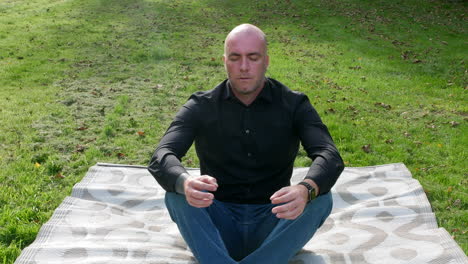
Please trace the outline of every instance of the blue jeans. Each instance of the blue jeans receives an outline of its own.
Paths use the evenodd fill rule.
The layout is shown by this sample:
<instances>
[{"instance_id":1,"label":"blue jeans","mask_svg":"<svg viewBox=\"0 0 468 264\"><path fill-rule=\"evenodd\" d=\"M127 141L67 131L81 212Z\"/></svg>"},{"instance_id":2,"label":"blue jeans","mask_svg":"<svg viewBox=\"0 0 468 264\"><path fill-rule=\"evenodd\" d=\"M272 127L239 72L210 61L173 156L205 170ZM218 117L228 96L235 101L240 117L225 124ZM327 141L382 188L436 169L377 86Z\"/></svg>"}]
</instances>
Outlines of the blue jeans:
<instances>
[{"instance_id":1,"label":"blue jeans","mask_svg":"<svg viewBox=\"0 0 468 264\"><path fill-rule=\"evenodd\" d=\"M275 204L242 204L228 203L215 200L212 205L206 208L196 208L189 205L183 195L167 192L165 199L167 208L172 219L177 225L183 237L198 261L202 264L218 263L223 264L239 263L243 264L278 263L286 263L307 243L329 215L332 208L332 199L330 193L319 196L308 204L302 214L294 220L278 219L271 211Z\"/></svg>"}]
</instances>

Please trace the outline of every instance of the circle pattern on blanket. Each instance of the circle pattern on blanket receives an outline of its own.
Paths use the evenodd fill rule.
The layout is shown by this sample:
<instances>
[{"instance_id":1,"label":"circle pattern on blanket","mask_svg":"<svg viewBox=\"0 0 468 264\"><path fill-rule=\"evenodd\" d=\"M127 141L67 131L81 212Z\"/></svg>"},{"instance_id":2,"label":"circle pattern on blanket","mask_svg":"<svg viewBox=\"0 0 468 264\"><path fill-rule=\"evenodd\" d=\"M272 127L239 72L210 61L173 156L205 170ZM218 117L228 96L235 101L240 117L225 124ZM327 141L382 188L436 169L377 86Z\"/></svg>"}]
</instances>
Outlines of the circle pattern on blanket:
<instances>
[{"instance_id":1,"label":"circle pattern on blanket","mask_svg":"<svg viewBox=\"0 0 468 264\"><path fill-rule=\"evenodd\" d=\"M384 187L371 187L373 188L369 188L368 191L373 195L377 197L382 196L388 193L388 189Z\"/></svg>"},{"instance_id":2,"label":"circle pattern on blanket","mask_svg":"<svg viewBox=\"0 0 468 264\"><path fill-rule=\"evenodd\" d=\"M412 249L402 248L398 248L393 250L390 253L393 258L402 260L407 261L408 261L415 258L417 256L418 252Z\"/></svg>"},{"instance_id":3,"label":"circle pattern on blanket","mask_svg":"<svg viewBox=\"0 0 468 264\"><path fill-rule=\"evenodd\" d=\"M350 237L348 235L341 233L336 233L329 237L328 239L332 244L336 244L340 245L344 244L349 241Z\"/></svg>"}]
</instances>

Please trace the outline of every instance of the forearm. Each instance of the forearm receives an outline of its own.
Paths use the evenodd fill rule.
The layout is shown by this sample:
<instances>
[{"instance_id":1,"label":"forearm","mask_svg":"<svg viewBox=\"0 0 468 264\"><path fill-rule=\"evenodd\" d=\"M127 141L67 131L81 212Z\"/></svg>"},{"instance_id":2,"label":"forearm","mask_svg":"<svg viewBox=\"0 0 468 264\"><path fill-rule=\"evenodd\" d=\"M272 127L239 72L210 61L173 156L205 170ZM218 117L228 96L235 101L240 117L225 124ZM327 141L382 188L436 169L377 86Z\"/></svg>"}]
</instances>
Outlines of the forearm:
<instances>
[{"instance_id":1,"label":"forearm","mask_svg":"<svg viewBox=\"0 0 468 264\"><path fill-rule=\"evenodd\" d=\"M161 151L157 150L153 156L148 167L148 170L165 190L169 192L179 192L179 188L177 183L180 175L185 174L189 175L186 170L182 165L180 161L174 154ZM183 180L181 185L183 186ZM183 192L183 187L182 188L182 194Z\"/></svg>"},{"instance_id":2,"label":"forearm","mask_svg":"<svg viewBox=\"0 0 468 264\"><path fill-rule=\"evenodd\" d=\"M318 187L318 194L328 193L332 187L335 183L344 168L343 162L337 150L334 151L328 151L322 154L323 155L316 156L308 171L306 178L312 180Z\"/></svg>"}]
</instances>

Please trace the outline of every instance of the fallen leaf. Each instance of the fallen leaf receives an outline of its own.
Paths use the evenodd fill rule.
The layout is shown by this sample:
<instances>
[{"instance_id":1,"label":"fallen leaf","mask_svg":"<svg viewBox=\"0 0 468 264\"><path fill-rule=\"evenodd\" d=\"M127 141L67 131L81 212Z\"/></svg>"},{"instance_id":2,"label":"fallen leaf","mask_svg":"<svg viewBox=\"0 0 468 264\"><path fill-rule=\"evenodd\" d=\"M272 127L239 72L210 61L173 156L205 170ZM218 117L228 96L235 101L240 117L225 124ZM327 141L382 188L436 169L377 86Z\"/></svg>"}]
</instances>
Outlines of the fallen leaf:
<instances>
[{"instance_id":1,"label":"fallen leaf","mask_svg":"<svg viewBox=\"0 0 468 264\"><path fill-rule=\"evenodd\" d=\"M358 66L349 67L349 69L356 70L360 70L362 67L358 65Z\"/></svg>"},{"instance_id":2,"label":"fallen leaf","mask_svg":"<svg viewBox=\"0 0 468 264\"><path fill-rule=\"evenodd\" d=\"M392 44L398 46L399 45L403 45L404 43L400 41L396 40L394 40L393 39Z\"/></svg>"},{"instance_id":3,"label":"fallen leaf","mask_svg":"<svg viewBox=\"0 0 468 264\"><path fill-rule=\"evenodd\" d=\"M59 174L58 172L55 176L55 178L60 178L61 179L65 178L65 176L59 172Z\"/></svg>"},{"instance_id":4,"label":"fallen leaf","mask_svg":"<svg viewBox=\"0 0 468 264\"><path fill-rule=\"evenodd\" d=\"M81 126L81 127L76 128L76 130L83 131L83 130L87 130L89 128L85 126Z\"/></svg>"},{"instance_id":5,"label":"fallen leaf","mask_svg":"<svg viewBox=\"0 0 468 264\"><path fill-rule=\"evenodd\" d=\"M371 145L369 144L365 144L367 145L362 146L362 150L367 153L370 153L371 151Z\"/></svg>"},{"instance_id":6,"label":"fallen leaf","mask_svg":"<svg viewBox=\"0 0 468 264\"><path fill-rule=\"evenodd\" d=\"M392 109L391 108L391 105L386 104L382 102L378 102L373 105L378 106L380 106L388 110Z\"/></svg>"},{"instance_id":7,"label":"fallen leaf","mask_svg":"<svg viewBox=\"0 0 468 264\"><path fill-rule=\"evenodd\" d=\"M387 139L386 138L385 143L390 144L394 143L395 142L391 139Z\"/></svg>"},{"instance_id":8,"label":"fallen leaf","mask_svg":"<svg viewBox=\"0 0 468 264\"><path fill-rule=\"evenodd\" d=\"M124 158L126 155L123 153L119 152L118 154L117 152L117 157L120 159Z\"/></svg>"},{"instance_id":9,"label":"fallen leaf","mask_svg":"<svg viewBox=\"0 0 468 264\"><path fill-rule=\"evenodd\" d=\"M86 151L86 146L80 145L76 145L75 150L75 152L83 153L84 151L85 149Z\"/></svg>"},{"instance_id":10,"label":"fallen leaf","mask_svg":"<svg viewBox=\"0 0 468 264\"><path fill-rule=\"evenodd\" d=\"M37 162L33 165L37 168L41 167L41 164Z\"/></svg>"},{"instance_id":11,"label":"fallen leaf","mask_svg":"<svg viewBox=\"0 0 468 264\"><path fill-rule=\"evenodd\" d=\"M415 64L421 63L423 62L419 59L414 59L416 60L413 60L414 65Z\"/></svg>"},{"instance_id":12,"label":"fallen leaf","mask_svg":"<svg viewBox=\"0 0 468 264\"><path fill-rule=\"evenodd\" d=\"M97 139L95 138L92 138L88 139L83 142L88 143L95 141Z\"/></svg>"},{"instance_id":13,"label":"fallen leaf","mask_svg":"<svg viewBox=\"0 0 468 264\"><path fill-rule=\"evenodd\" d=\"M455 127L459 125L460 123L455 121L451 121L449 122L452 127Z\"/></svg>"},{"instance_id":14,"label":"fallen leaf","mask_svg":"<svg viewBox=\"0 0 468 264\"><path fill-rule=\"evenodd\" d=\"M212 61L216 61L216 58L212 57L211 60Z\"/></svg>"},{"instance_id":15,"label":"fallen leaf","mask_svg":"<svg viewBox=\"0 0 468 264\"><path fill-rule=\"evenodd\" d=\"M141 131L138 131L137 134L142 137L146 136L145 135L145 132Z\"/></svg>"},{"instance_id":16,"label":"fallen leaf","mask_svg":"<svg viewBox=\"0 0 468 264\"><path fill-rule=\"evenodd\" d=\"M408 51L404 51L401 55L401 57L405 60L407 60L409 56L409 52Z\"/></svg>"}]
</instances>

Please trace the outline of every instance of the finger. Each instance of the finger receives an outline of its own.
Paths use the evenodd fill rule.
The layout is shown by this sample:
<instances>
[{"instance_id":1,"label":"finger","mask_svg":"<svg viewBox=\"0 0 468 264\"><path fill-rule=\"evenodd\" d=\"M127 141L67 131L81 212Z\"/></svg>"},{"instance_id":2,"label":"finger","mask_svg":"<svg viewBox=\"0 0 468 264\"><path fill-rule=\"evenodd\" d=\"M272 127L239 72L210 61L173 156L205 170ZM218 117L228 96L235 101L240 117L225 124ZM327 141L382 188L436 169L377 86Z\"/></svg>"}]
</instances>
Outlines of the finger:
<instances>
[{"instance_id":1,"label":"finger","mask_svg":"<svg viewBox=\"0 0 468 264\"><path fill-rule=\"evenodd\" d=\"M213 200L206 200L188 199L187 202L191 205L198 208L202 208L210 206L213 202Z\"/></svg>"},{"instance_id":2,"label":"finger","mask_svg":"<svg viewBox=\"0 0 468 264\"><path fill-rule=\"evenodd\" d=\"M285 188L281 188L281 189L274 193L270 198L270 200L272 200L277 199L277 198L282 196L288 192L289 191Z\"/></svg>"},{"instance_id":3,"label":"finger","mask_svg":"<svg viewBox=\"0 0 468 264\"><path fill-rule=\"evenodd\" d=\"M202 175L199 179L204 182L209 184L213 184L217 186L217 182L216 178L212 177L208 175Z\"/></svg>"},{"instance_id":4,"label":"finger","mask_svg":"<svg viewBox=\"0 0 468 264\"><path fill-rule=\"evenodd\" d=\"M214 199L214 195L211 193L199 191L195 189L191 188L187 190L186 193L187 196L193 199L202 200L210 200Z\"/></svg>"},{"instance_id":5,"label":"finger","mask_svg":"<svg viewBox=\"0 0 468 264\"><path fill-rule=\"evenodd\" d=\"M189 184L190 187L199 191L207 190L208 191L216 191L217 189L217 184L207 183L203 181L201 180L203 179L196 179L192 181Z\"/></svg>"},{"instance_id":6,"label":"finger","mask_svg":"<svg viewBox=\"0 0 468 264\"><path fill-rule=\"evenodd\" d=\"M206 207L212 204L214 197L211 193L200 192L192 189L188 192L187 191L186 199L189 204L195 207Z\"/></svg>"},{"instance_id":7,"label":"finger","mask_svg":"<svg viewBox=\"0 0 468 264\"><path fill-rule=\"evenodd\" d=\"M272 209L272 213L276 214L280 213L284 213L295 209L297 206L292 203L285 203L287 204L282 204L284 205L277 206Z\"/></svg>"},{"instance_id":8,"label":"finger","mask_svg":"<svg viewBox=\"0 0 468 264\"><path fill-rule=\"evenodd\" d=\"M300 209L300 208L296 208L293 210L281 213L276 214L276 217L279 218L285 219L292 220L296 219L299 215L301 215L303 210Z\"/></svg>"},{"instance_id":9,"label":"finger","mask_svg":"<svg viewBox=\"0 0 468 264\"><path fill-rule=\"evenodd\" d=\"M280 218L289 219L294 219L298 217L303 212L304 208L304 207L297 203L289 203L291 204L287 204L287 206L282 206L284 207L280 208L276 214L276 217Z\"/></svg>"},{"instance_id":10,"label":"finger","mask_svg":"<svg viewBox=\"0 0 468 264\"><path fill-rule=\"evenodd\" d=\"M273 198L272 201L273 204L288 203L294 200L295 198L294 194L287 190L287 191L283 193L279 196Z\"/></svg>"}]
</instances>

